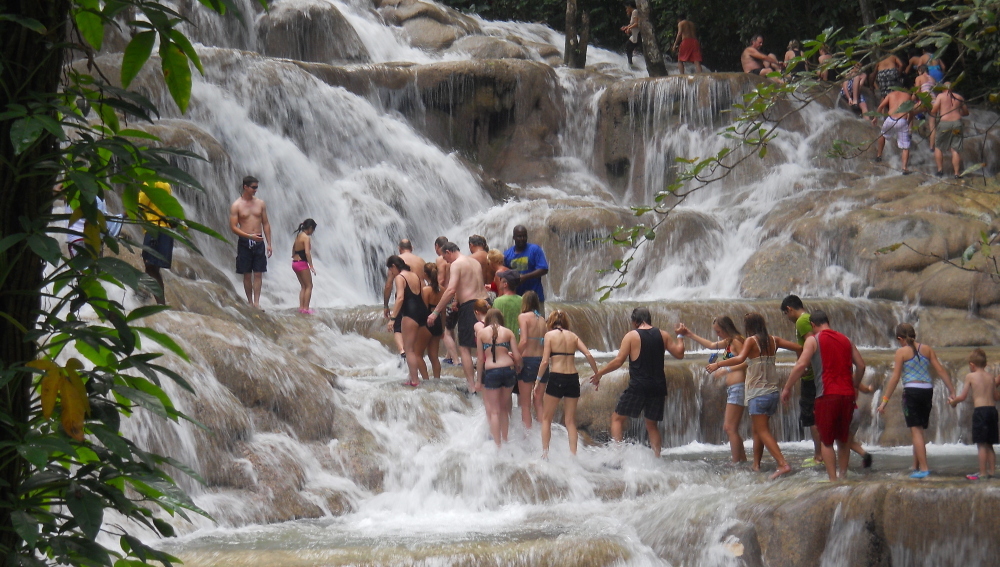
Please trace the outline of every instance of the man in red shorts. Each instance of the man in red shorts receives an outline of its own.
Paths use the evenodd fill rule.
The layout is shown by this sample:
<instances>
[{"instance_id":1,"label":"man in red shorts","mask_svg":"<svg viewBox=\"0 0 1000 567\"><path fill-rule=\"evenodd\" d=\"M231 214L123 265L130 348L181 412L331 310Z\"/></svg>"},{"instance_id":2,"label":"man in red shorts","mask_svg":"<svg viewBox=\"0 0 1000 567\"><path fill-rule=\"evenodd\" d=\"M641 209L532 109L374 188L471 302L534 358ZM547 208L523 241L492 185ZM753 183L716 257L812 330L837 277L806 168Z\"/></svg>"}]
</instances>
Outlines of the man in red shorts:
<instances>
[{"instance_id":1,"label":"man in red shorts","mask_svg":"<svg viewBox=\"0 0 1000 567\"><path fill-rule=\"evenodd\" d=\"M678 30L671 51L677 52L678 46L680 50L677 57L680 73L685 73L685 62L689 62L694 63L695 68L695 72L700 73L702 70L701 66L702 58L699 41L696 36L695 25L685 17L678 20Z\"/></svg>"},{"instance_id":2,"label":"man in red shorts","mask_svg":"<svg viewBox=\"0 0 1000 567\"><path fill-rule=\"evenodd\" d=\"M816 396L815 405L815 419L821 442L821 449L830 481L835 481L846 477L850 451L849 442L851 421L856 404L857 392L865 371L865 364L858 350L846 336L830 328L827 314L821 310L815 310L809 315L814 334L806 339L801 353L781 394L782 403L788 403L794 385L811 365L815 375ZM836 456L833 448L835 440L837 447Z\"/></svg>"}]
</instances>

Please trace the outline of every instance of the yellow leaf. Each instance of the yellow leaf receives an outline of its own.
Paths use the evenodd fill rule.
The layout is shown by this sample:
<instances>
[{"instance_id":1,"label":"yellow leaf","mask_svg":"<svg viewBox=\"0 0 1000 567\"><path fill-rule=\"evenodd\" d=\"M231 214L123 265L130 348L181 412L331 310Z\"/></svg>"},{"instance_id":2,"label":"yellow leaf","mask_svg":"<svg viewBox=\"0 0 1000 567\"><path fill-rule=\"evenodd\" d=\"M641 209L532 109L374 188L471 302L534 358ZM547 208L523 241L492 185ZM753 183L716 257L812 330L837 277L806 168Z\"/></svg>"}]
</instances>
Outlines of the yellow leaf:
<instances>
[{"instance_id":1,"label":"yellow leaf","mask_svg":"<svg viewBox=\"0 0 1000 567\"><path fill-rule=\"evenodd\" d=\"M101 246L100 226L89 221L85 224L84 233L84 240L93 250L99 250Z\"/></svg>"},{"instance_id":2,"label":"yellow leaf","mask_svg":"<svg viewBox=\"0 0 1000 567\"><path fill-rule=\"evenodd\" d=\"M42 379L40 385L40 397L44 418L50 418L54 408L56 398L63 380L61 368L52 361L43 359L30 362L26 366L46 371L46 375Z\"/></svg>"},{"instance_id":3,"label":"yellow leaf","mask_svg":"<svg viewBox=\"0 0 1000 567\"><path fill-rule=\"evenodd\" d=\"M67 382L73 389L75 394L81 401L84 410L88 415L90 411L89 398L86 389L77 371L83 368L82 362L74 358L69 360L66 367ZM66 402L64 397L63 401L64 407ZM65 385L61 390L66 390ZM65 391L62 396L65 396Z\"/></svg>"},{"instance_id":4,"label":"yellow leaf","mask_svg":"<svg viewBox=\"0 0 1000 567\"><path fill-rule=\"evenodd\" d=\"M82 397L76 387L71 384L69 380L64 380L60 389L60 396L62 404L61 413L61 421L64 431L71 437L79 441L83 441L84 437L83 432L83 427L86 404L89 402L84 394Z\"/></svg>"}]
</instances>

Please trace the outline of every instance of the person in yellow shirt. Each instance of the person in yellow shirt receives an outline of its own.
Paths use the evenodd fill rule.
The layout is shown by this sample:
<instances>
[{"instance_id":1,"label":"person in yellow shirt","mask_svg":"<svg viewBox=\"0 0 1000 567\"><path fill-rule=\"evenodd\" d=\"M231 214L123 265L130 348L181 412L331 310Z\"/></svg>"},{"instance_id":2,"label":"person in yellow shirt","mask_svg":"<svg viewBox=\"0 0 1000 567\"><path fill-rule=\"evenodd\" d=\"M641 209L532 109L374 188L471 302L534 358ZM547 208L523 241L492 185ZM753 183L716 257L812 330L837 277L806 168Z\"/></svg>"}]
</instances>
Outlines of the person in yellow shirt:
<instances>
[{"instance_id":1,"label":"person in yellow shirt","mask_svg":"<svg viewBox=\"0 0 1000 567\"><path fill-rule=\"evenodd\" d=\"M172 255L174 240L169 234L153 229L147 230L144 235L142 256L145 268L145 273L155 280L159 287L159 292L155 294L156 302L161 305L165 304L165 294L162 276L160 272L162 268L170 269L172 264ZM139 210L144 216L146 221L157 227L170 227L170 221L162 212L149 198L145 192L140 192L138 200ZM157 182L152 186L165 191L172 195L172 189L169 183Z\"/></svg>"}]
</instances>

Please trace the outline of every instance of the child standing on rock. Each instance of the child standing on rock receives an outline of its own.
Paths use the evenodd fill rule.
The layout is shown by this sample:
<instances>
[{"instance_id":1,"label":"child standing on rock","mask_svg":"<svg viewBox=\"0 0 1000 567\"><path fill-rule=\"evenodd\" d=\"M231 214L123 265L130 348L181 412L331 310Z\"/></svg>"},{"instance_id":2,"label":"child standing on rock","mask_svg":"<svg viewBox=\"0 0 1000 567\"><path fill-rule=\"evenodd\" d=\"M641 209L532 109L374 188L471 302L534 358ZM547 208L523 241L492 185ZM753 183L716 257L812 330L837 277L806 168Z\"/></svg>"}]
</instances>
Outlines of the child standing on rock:
<instances>
[{"instance_id":1,"label":"child standing on rock","mask_svg":"<svg viewBox=\"0 0 1000 567\"><path fill-rule=\"evenodd\" d=\"M969 357L970 373L966 375L962 392L948 400L953 407L966 400L971 389L974 405L972 439L978 446L979 464L979 473L966 475L968 480L977 480L984 478L992 478L995 473L995 453L992 445L1000 443L1000 430L998 430L998 412L995 406L996 379L985 371L987 360L985 353L982 349L978 348L973 350Z\"/></svg>"}]
</instances>

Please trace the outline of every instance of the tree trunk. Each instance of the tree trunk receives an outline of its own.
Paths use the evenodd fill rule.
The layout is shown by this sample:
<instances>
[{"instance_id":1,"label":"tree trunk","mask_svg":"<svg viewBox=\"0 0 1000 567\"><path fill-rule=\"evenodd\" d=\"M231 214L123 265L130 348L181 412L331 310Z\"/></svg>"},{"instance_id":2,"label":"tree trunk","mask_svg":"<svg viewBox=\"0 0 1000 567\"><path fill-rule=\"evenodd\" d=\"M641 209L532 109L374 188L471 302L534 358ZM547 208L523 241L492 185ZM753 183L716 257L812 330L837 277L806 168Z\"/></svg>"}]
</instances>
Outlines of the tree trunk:
<instances>
[{"instance_id":1,"label":"tree trunk","mask_svg":"<svg viewBox=\"0 0 1000 567\"><path fill-rule=\"evenodd\" d=\"M578 42L577 25L577 0L567 0L566 5L565 32L565 40L564 59L567 66L571 67L575 67Z\"/></svg>"},{"instance_id":2,"label":"tree trunk","mask_svg":"<svg viewBox=\"0 0 1000 567\"><path fill-rule=\"evenodd\" d=\"M585 11L580 14L580 23L579 42L577 54L576 68L585 68L586 64L590 35L590 22L589 13Z\"/></svg>"},{"instance_id":3,"label":"tree trunk","mask_svg":"<svg viewBox=\"0 0 1000 567\"><path fill-rule=\"evenodd\" d=\"M39 21L47 30L43 35L10 21L0 20L1 77L6 89L0 90L0 110L6 110L11 103L28 104L36 94L40 100L47 94L57 94L61 73L65 25L68 21L69 0L21 0L7 3L3 12ZM29 165L57 150L56 139L46 131L31 151L16 156L10 135L14 120L0 121L0 157L5 165L0 168L0 240L11 234L23 232L21 218L33 223L50 210L53 199L54 172L47 173ZM43 262L23 241L0 253L0 274L7 274L0 282L0 310L30 332L34 327L40 303L40 287L43 275ZM17 497L15 493L27 472L26 464L13 447L0 448L0 543L0 553L3 557L19 548L22 542L12 528L10 507ZM0 389L0 434L4 440L23 440L30 409L31 374L20 373ZM17 326L5 318L0 318L0 362L4 366L34 360L37 346Z\"/></svg>"},{"instance_id":4,"label":"tree trunk","mask_svg":"<svg viewBox=\"0 0 1000 567\"><path fill-rule=\"evenodd\" d=\"M863 22L866 27L874 25L876 20L873 9L872 10L871 0L859 0L860 8Z\"/></svg>"},{"instance_id":5,"label":"tree trunk","mask_svg":"<svg viewBox=\"0 0 1000 567\"><path fill-rule=\"evenodd\" d=\"M651 77L658 77L667 76L667 71L664 62L663 56L658 44L656 33L651 18L651 13L648 0L636 0L636 6L639 13L640 30L644 56L648 74Z\"/></svg>"}]
</instances>

